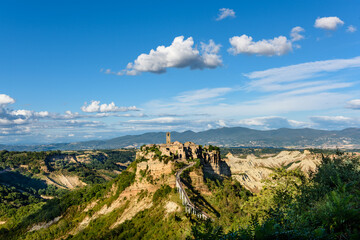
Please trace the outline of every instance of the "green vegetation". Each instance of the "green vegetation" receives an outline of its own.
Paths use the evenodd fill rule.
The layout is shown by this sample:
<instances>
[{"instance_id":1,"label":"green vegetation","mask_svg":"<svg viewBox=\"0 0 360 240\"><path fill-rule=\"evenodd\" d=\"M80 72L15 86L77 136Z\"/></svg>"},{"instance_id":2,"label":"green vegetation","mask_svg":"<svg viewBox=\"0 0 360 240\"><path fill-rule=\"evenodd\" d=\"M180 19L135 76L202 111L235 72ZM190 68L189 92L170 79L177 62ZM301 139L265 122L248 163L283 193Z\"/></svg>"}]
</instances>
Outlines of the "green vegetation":
<instances>
[{"instance_id":1,"label":"green vegetation","mask_svg":"<svg viewBox=\"0 0 360 240\"><path fill-rule=\"evenodd\" d=\"M48 222L60 216L67 214L66 218L61 220L59 224L51 227L27 234L27 239L52 239L60 236L76 226L76 222L72 221L75 219L79 220L85 217L83 212L79 211L79 207L83 208L88 203L94 200L99 200L98 208L100 208L106 204L110 204L119 196L122 191L133 183L135 179L135 173L131 171L123 171L118 177L104 184L91 185L80 189L69 192L62 197L49 200L44 204L39 207L34 208L29 213L25 213L22 211L23 216L10 224L7 223L4 227L0 229L0 239L19 239L27 230L28 226L31 226L35 223L44 222ZM108 199L105 193L109 192L114 184L116 185L116 193Z\"/></svg>"},{"instance_id":2,"label":"green vegetation","mask_svg":"<svg viewBox=\"0 0 360 240\"><path fill-rule=\"evenodd\" d=\"M246 158L246 156L252 154L261 159L264 155L268 154L273 155L280 153L282 151L299 151L303 153L304 149L299 149L277 148L261 148L241 147L224 147L219 149L221 149L221 158L225 158L225 156L229 153L239 156L242 158ZM309 148L308 150L312 153L318 153L326 155L339 154L344 153L338 149L323 149ZM351 150L354 151L356 150Z\"/></svg>"},{"instance_id":3,"label":"green vegetation","mask_svg":"<svg viewBox=\"0 0 360 240\"><path fill-rule=\"evenodd\" d=\"M6 219L14 217L16 214L17 209L21 208L21 207L39 203L42 201L41 198L35 196L29 193L25 192L20 192L14 187L9 187L1 185L0 186L0 218L2 219Z\"/></svg>"},{"instance_id":4,"label":"green vegetation","mask_svg":"<svg viewBox=\"0 0 360 240\"><path fill-rule=\"evenodd\" d=\"M139 172L142 178L144 178L147 174L149 169L148 164L146 168L147 169L141 170Z\"/></svg>"},{"instance_id":5,"label":"green vegetation","mask_svg":"<svg viewBox=\"0 0 360 240\"><path fill-rule=\"evenodd\" d=\"M21 228L22 226L32 222L51 220L55 217L60 215L76 204L81 204L89 199L93 197L97 198L103 193L104 189L109 188L107 184L111 184L118 181L119 189L123 189L132 183L123 179L124 175L129 179L134 179L134 173L125 173L121 177L115 178L118 174L112 171L121 171L126 167L117 163L124 163L133 161L135 150L104 150L102 151L80 151L64 152L58 151L36 152L18 152L0 151L0 221L6 221L6 224L0 225L1 229L0 232L7 232L7 229ZM48 177L51 178L59 174L77 176L89 186L72 192L49 184L44 180ZM106 183L105 177L108 180L114 178L114 180Z\"/></svg>"},{"instance_id":6,"label":"green vegetation","mask_svg":"<svg viewBox=\"0 0 360 240\"><path fill-rule=\"evenodd\" d=\"M0 239L28 239L148 239L196 239L360 239L360 159L351 158L339 150L330 154L337 154L336 158L324 157L316 172L308 176L298 170L289 170L287 166L273 170L273 174L265 182L264 188L258 193L252 193L244 188L240 183L230 178L222 177L209 178L205 173L204 179L200 179L203 173L200 159L194 159L194 166L184 171L181 177L191 201L199 208L212 216L215 221L202 221L183 211L169 211L166 207L169 201L181 207L181 202L176 191L153 176L147 168L139 172L142 177L159 189L154 192L143 190L136 192L138 198L119 197L124 190L135 182L136 165L141 159L130 164L127 169L116 177L105 182L90 184L80 189L60 193L56 188L51 188L38 177L46 173L34 173L25 170L39 168L41 172L44 165L51 171L57 171L60 166L65 167L65 171L69 171L66 167L69 161L64 161L64 154L86 155L86 152L66 153L40 153L30 162L23 158L24 153L3 153L7 156L2 162L5 170L0 175L0 220L7 223L0 225ZM110 157L112 153L98 152L81 164L95 172L108 171L113 164L105 164L108 158L117 166L117 153ZM139 212L130 219L119 224L115 224L127 207L148 202L150 208ZM28 231L36 224L49 222L58 219L56 223L33 232ZM77 229L79 223L93 216L98 216L86 227ZM184 166L184 162L173 162L174 173ZM209 191L206 195L197 187L204 181ZM55 199L45 200L39 196L43 194L55 196ZM103 215L98 215L99 211L108 207L112 210ZM275 150L260 150L250 150L262 154ZM196 173L196 179L189 177L192 171ZM11 167L10 155L16 164ZM113 208L112 203L120 203L118 207ZM29 167L16 167L24 163ZM100 166L110 166L106 170ZM96 202L91 209L87 207ZM155 148L147 150L157 152Z\"/></svg>"},{"instance_id":7,"label":"green vegetation","mask_svg":"<svg viewBox=\"0 0 360 240\"><path fill-rule=\"evenodd\" d=\"M91 151L63 152L59 151L37 152L10 152L5 150L0 152L0 169L6 169L7 172L14 171L18 172L17 178L22 178L19 174L29 178L38 179L44 176L49 176L49 174L59 172L65 174L78 176L82 181L88 184L96 184L104 182L108 179L116 177L117 173L113 172L125 170L126 166L120 164L134 161L135 150L113 150ZM4 173L0 173L0 182L2 182L1 175Z\"/></svg>"},{"instance_id":8,"label":"green vegetation","mask_svg":"<svg viewBox=\"0 0 360 240\"><path fill-rule=\"evenodd\" d=\"M299 171L287 171L283 169L277 169L260 193L252 196L241 196L243 203L238 209L238 213L242 212L241 216L227 220L223 215L227 212L236 213L236 207L220 212L220 217L218 223L203 223L193 228L192 232L194 239L360 239L360 168L359 159L349 159L343 156L339 156L334 159L324 157L322 163L318 168L317 172L308 179ZM233 202L229 201L222 204L222 209L229 207ZM238 221L237 227L232 223Z\"/></svg>"},{"instance_id":9,"label":"green vegetation","mask_svg":"<svg viewBox=\"0 0 360 240\"><path fill-rule=\"evenodd\" d=\"M210 152L213 151L220 151L220 148L216 146L210 145L209 144L208 149Z\"/></svg>"},{"instance_id":10,"label":"green vegetation","mask_svg":"<svg viewBox=\"0 0 360 240\"><path fill-rule=\"evenodd\" d=\"M150 240L155 239L163 240L174 239L184 239L189 233L188 229L190 229L191 223L184 213L172 213L166 216L165 217L164 209L161 205L157 205L153 208L147 209L138 213L130 220L126 221L114 229L109 229L103 226L106 224L106 220L99 220L95 222L99 222L98 227L91 226L90 230L77 235L72 239L135 239L133 240L148 239Z\"/></svg>"},{"instance_id":11,"label":"green vegetation","mask_svg":"<svg viewBox=\"0 0 360 240\"><path fill-rule=\"evenodd\" d=\"M177 157L173 155L171 156L162 155L162 153L156 145L154 145L150 147L141 146L140 149L141 151L145 151L145 154L149 154L147 153L151 152L155 153L155 158L157 158L161 163L163 160L166 165L169 161L175 161L173 160ZM148 161L148 159L142 157L138 160L141 161Z\"/></svg>"},{"instance_id":12,"label":"green vegetation","mask_svg":"<svg viewBox=\"0 0 360 240\"><path fill-rule=\"evenodd\" d=\"M46 163L49 158L56 155L60 154L60 151L38 152L11 152L4 150L0 152L0 165L3 169L12 168L19 168L21 165L26 167L29 171L27 172L31 173L40 172L41 164L42 163Z\"/></svg>"},{"instance_id":13,"label":"green vegetation","mask_svg":"<svg viewBox=\"0 0 360 240\"><path fill-rule=\"evenodd\" d=\"M172 188L168 185L162 185L154 194L152 199L154 204L156 204L159 200L164 198L171 192Z\"/></svg>"}]
</instances>

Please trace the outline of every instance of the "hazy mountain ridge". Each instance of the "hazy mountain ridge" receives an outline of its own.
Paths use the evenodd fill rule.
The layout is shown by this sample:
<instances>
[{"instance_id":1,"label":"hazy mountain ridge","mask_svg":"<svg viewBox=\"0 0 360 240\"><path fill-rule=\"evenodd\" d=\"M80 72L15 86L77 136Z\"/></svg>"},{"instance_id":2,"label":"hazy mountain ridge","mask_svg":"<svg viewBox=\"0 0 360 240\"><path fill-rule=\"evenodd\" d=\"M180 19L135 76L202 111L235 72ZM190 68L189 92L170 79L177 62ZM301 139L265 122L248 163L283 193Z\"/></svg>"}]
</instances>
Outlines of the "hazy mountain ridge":
<instances>
[{"instance_id":1,"label":"hazy mountain ridge","mask_svg":"<svg viewBox=\"0 0 360 240\"><path fill-rule=\"evenodd\" d=\"M349 128L342 130L331 130L333 131L310 129L311 128L297 129L282 128L275 130L257 130L240 127L225 128L213 129L200 132L187 131L183 132L171 132L172 140L182 142L191 141L200 144L211 144L219 146L232 147L271 147L294 148L347 148L349 149L360 148L360 128ZM165 132L151 132L138 135L128 135L107 140L95 140L83 142L49 144L39 145L20 146L14 145L0 145L0 149L4 149L14 151L31 151L54 150L69 150L92 149L110 149L132 147L138 147L144 144L157 143L164 143Z\"/></svg>"}]
</instances>

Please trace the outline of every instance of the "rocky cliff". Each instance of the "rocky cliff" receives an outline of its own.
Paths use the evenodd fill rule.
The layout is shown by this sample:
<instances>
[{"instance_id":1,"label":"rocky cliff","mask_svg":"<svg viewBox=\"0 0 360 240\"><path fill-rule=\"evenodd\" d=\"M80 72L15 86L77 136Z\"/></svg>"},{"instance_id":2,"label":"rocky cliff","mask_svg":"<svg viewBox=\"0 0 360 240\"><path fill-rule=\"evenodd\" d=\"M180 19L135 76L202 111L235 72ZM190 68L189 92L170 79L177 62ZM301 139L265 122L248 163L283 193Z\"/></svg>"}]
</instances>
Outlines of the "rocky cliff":
<instances>
[{"instance_id":1,"label":"rocky cliff","mask_svg":"<svg viewBox=\"0 0 360 240\"><path fill-rule=\"evenodd\" d=\"M199 160L202 166L203 166L203 170L206 174L230 176L230 171L226 163L221 160L219 148L210 145L204 147L191 142L187 142L183 144L177 141L172 143L166 144L150 144L142 146L136 154L136 159L140 160L143 159L155 159L164 160L165 162L172 161L182 162Z\"/></svg>"},{"instance_id":2,"label":"rocky cliff","mask_svg":"<svg viewBox=\"0 0 360 240\"><path fill-rule=\"evenodd\" d=\"M264 180L272 173L275 168L285 168L289 170L299 169L307 174L316 170L317 165L321 163L322 155L320 154L314 154L307 150L302 151L304 152L296 151L283 151L278 154L258 156L258 157L252 154L245 156L235 156L230 153L227 155L225 161L228 165L230 169L232 177L239 181L245 187L253 192L258 192L262 188Z\"/></svg>"}]
</instances>

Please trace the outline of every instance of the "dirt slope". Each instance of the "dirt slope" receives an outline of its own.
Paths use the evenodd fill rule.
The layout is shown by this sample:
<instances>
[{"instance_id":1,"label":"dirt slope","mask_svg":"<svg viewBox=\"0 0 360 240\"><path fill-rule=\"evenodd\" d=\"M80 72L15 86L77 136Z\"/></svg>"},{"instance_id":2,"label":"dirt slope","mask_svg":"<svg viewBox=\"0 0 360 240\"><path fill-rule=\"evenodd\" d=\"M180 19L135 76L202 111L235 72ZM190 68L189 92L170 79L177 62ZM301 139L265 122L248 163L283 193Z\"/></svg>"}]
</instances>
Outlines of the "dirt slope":
<instances>
[{"instance_id":1,"label":"dirt slope","mask_svg":"<svg viewBox=\"0 0 360 240\"><path fill-rule=\"evenodd\" d=\"M246 158L242 158L234 156L230 153L227 155L225 160L229 166L231 171L232 176L248 189L254 192L259 191L263 185L262 181L266 178L272 173L274 168L284 167L290 170L296 169L300 169L306 174L310 171L315 171L316 167L321 161L321 155L317 154L311 154L309 151L305 150L303 154L299 151L283 151L278 154L274 156L261 157L257 157L254 155L247 155Z\"/></svg>"}]
</instances>

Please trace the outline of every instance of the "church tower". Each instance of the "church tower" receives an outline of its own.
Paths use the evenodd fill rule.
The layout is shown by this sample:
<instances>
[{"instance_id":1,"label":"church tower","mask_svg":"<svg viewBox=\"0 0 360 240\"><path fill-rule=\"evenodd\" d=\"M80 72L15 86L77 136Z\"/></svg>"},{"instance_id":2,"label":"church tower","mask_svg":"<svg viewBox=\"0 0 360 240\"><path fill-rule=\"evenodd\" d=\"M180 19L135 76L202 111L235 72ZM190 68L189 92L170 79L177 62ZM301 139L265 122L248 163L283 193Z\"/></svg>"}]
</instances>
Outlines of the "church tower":
<instances>
[{"instance_id":1,"label":"church tower","mask_svg":"<svg viewBox=\"0 0 360 240\"><path fill-rule=\"evenodd\" d=\"M166 144L171 144L171 137L170 132L167 132L166 135Z\"/></svg>"}]
</instances>

